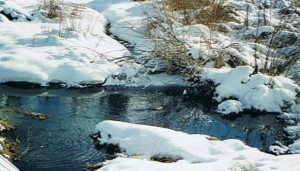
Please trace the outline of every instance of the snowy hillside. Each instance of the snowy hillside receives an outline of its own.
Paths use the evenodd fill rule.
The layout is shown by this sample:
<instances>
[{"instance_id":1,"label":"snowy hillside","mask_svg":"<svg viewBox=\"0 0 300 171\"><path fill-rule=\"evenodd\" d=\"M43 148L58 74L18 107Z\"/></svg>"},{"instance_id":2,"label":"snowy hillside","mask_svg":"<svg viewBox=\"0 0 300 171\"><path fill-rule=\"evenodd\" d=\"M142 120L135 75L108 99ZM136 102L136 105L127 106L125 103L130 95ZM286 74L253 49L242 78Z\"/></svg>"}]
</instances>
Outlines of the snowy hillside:
<instances>
[{"instance_id":1,"label":"snowy hillside","mask_svg":"<svg viewBox=\"0 0 300 171\"><path fill-rule=\"evenodd\" d=\"M108 0L57 2L56 6L36 1L20 2L12 0L1 1L0 15L1 19L1 34L0 46L1 50L0 75L0 82L24 82L37 83L43 86L55 84L68 87L82 87L96 85L144 86L187 85L187 79L199 75L203 81L212 80L216 85L216 100L221 103L226 100L237 100L241 103L238 110L229 111L228 105L221 104L219 111L225 114L252 108L271 112L294 111L300 110L295 102L300 88L296 83L298 81L299 61L297 57L297 48L299 43L297 29L297 12L299 8L286 1L233 1L227 1L223 4L218 4L220 9L227 9L228 18L220 21L216 19L216 23L192 20L194 16L188 12L192 10L179 6L177 10L169 13L168 5L161 2L151 1L133 2L129 0L122 0L117 2ZM187 13L187 17L191 17L189 23L184 23L183 13ZM282 26L281 24L291 20L291 24ZM282 76L292 76L294 81L288 79ZM249 67L238 69L241 64ZM264 94L257 99L256 93ZM171 73L176 75L167 75Z\"/></svg>"}]
</instances>

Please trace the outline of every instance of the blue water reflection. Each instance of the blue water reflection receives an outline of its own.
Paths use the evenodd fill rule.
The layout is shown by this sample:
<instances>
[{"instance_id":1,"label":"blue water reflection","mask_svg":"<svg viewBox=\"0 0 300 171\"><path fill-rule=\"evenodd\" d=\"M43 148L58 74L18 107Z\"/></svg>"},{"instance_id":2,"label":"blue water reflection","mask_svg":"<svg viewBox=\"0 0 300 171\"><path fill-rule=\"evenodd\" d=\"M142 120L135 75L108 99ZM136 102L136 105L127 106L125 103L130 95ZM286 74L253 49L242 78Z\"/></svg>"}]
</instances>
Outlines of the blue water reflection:
<instances>
[{"instance_id":1,"label":"blue water reflection","mask_svg":"<svg viewBox=\"0 0 300 171\"><path fill-rule=\"evenodd\" d=\"M32 90L28 91L8 88L2 88L0 92L0 117L11 122L17 128L9 134L10 137L19 139L21 143L17 151L19 155L26 150L29 131L30 135L30 152L15 163L22 171L58 171L85 170L86 163L100 161L105 158L105 151L97 151L88 135L93 132L94 126L98 123L104 120L118 120L133 123L152 125L193 133L207 134L222 139L237 138L252 146L262 149L266 149L271 143L280 138L276 127L279 124L274 116L264 115L259 117L253 118L248 114L243 114L243 116L232 121L222 119L219 115L214 113L212 107L206 99L199 100L192 97L187 97L182 95L183 89L177 88L140 90L136 89L110 90L103 91L103 90L88 92L80 90L62 90L58 89L50 90ZM48 114L50 118L46 120L41 120L24 115L25 110ZM163 106L163 110L151 110L154 108Z\"/></svg>"}]
</instances>

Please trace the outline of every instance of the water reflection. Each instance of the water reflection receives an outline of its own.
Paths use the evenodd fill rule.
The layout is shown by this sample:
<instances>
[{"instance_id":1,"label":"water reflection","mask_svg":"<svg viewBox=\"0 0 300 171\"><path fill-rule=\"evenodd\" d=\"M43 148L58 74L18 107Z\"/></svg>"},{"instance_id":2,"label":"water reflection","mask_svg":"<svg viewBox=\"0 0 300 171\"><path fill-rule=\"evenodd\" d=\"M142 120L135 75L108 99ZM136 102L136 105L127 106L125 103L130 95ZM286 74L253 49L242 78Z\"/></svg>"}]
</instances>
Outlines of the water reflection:
<instances>
[{"instance_id":1,"label":"water reflection","mask_svg":"<svg viewBox=\"0 0 300 171\"><path fill-rule=\"evenodd\" d=\"M9 136L20 139L21 144L16 153L21 154L26 148L28 135L27 133L30 128L30 138L31 148L30 153L15 163L22 171L58 171L85 170L85 166L87 162L99 161L105 158L105 151L97 151L92 142L88 136L93 130L95 125L99 122L108 119L165 127L190 133L196 133L207 134L221 139L236 138L240 139L250 145L263 149L267 147L278 138L278 124L274 116L267 115L253 118L248 114L244 114L243 117L238 118L233 121L224 120L217 114L213 113L212 106L204 99L205 103L201 103L193 98L182 95L182 89L168 89L142 90L128 89L126 90L116 90L103 92L81 93L76 92L72 95L66 90L56 90L59 94L53 95L53 92L45 92L37 96L34 92L30 95L22 93L17 94L15 90L3 92L0 97L0 117L13 123L16 128ZM24 110L46 113L51 118L43 121L23 115ZM165 106L160 110L151 110L160 106Z\"/></svg>"},{"instance_id":2,"label":"water reflection","mask_svg":"<svg viewBox=\"0 0 300 171\"><path fill-rule=\"evenodd\" d=\"M126 110L127 112L127 106L129 102L129 97L125 95L119 94L112 94L106 97L108 106L109 106L109 111L108 111L110 115L119 115L121 118L125 113Z\"/></svg>"}]
</instances>

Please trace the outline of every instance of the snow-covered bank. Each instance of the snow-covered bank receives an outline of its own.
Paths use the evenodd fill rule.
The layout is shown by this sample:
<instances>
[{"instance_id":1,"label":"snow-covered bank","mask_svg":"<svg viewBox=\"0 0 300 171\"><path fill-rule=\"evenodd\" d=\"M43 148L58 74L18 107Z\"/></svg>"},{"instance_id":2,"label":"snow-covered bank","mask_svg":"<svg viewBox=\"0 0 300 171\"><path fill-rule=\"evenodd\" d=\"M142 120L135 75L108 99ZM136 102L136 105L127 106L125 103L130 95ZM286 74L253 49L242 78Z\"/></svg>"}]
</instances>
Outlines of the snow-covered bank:
<instances>
[{"instance_id":1,"label":"snow-covered bank","mask_svg":"<svg viewBox=\"0 0 300 171\"><path fill-rule=\"evenodd\" d=\"M1 32L6 32L0 41L2 72L0 76L0 82L15 81L25 81L39 83L46 85L50 82L64 83L68 86L81 86L85 84L101 84L108 79L105 85L134 86L144 86L187 85L186 78L179 76L171 76L165 73L167 65L147 51L155 50L155 44L148 34L156 34L164 37L164 31L158 27L149 28L149 17L159 17L159 3L156 8L150 1L135 2L130 0L111 1L107 0L94 0L84 1L80 0L68 1L61 5L63 12L70 13L79 8L71 3L81 4L80 9L75 19L67 18L62 25L66 25L61 28L59 19L47 19L40 14L46 10L40 10L41 2L34 0L20 2L13 0L2 1L0 9L10 16L15 16L16 20L24 22L9 21L1 22ZM209 68L214 65L217 48L224 49L224 58L229 71L228 58L233 58L246 64L253 66L255 54L259 56L258 62L259 68L263 67L264 59L268 50L265 45L257 45L257 52L253 49L254 45L243 40L238 37L236 33L242 37L250 33L256 33L255 24L258 1L254 4L232 1L228 3L235 8L240 21L248 4L251 8L249 19L251 26L248 30L235 30L231 28L228 34L220 32L216 33L206 26L201 24L184 25L174 19L173 27L174 35L185 44L191 56L195 61L202 59L206 61L205 67ZM234 95L243 105L241 109L255 108L260 110L273 111L279 111L284 106L283 101L290 103L293 95L286 91L279 92L285 96L280 100L263 105L255 104L253 99L246 103L247 99L238 98L243 96L248 89L245 89L242 94ZM134 52L140 54L132 57L127 48L105 34L105 27L108 22L110 26L110 32L115 36L130 43ZM228 98L229 92L221 86L218 91L218 100ZM127 63L119 63L115 58L129 57L134 60ZM269 30L274 30L274 26L265 26L258 29L259 33ZM207 38L219 41L207 45ZM236 23L234 29L241 29L243 25ZM273 25L279 22L277 18L272 20ZM63 38L59 36L60 32L67 33ZM225 23L229 27L234 27L234 23ZM206 69L205 74L210 72L214 70ZM274 13L278 14L278 9L274 8ZM30 21L23 20L25 15ZM270 98L271 93L263 99ZM162 74L151 74L158 71ZM272 16L266 16L268 20ZM262 74L261 77L269 77ZM145 60L140 58L146 56ZM275 110L270 108L275 106Z\"/></svg>"},{"instance_id":2,"label":"snow-covered bank","mask_svg":"<svg viewBox=\"0 0 300 171\"><path fill-rule=\"evenodd\" d=\"M103 167L98 171L107 170L111 170L115 171L120 170L168 170L187 170L191 171L202 170L240 170L244 169L268 171L269 170L278 170L282 171L287 169L292 171L296 171L300 169L299 159L299 155L275 156L261 152L244 144L238 140L226 140L222 141L210 140L206 135L190 135L185 133L157 127L124 123L116 121L103 121L97 125L95 131L100 133L99 142L102 144L114 144L119 146L124 152L126 156L120 157L110 161L105 162ZM178 161L171 163L163 163L150 160L154 157L173 159Z\"/></svg>"},{"instance_id":3,"label":"snow-covered bank","mask_svg":"<svg viewBox=\"0 0 300 171\"><path fill-rule=\"evenodd\" d=\"M253 71L253 68L248 66L243 66L233 69L226 68L216 69L206 69L204 78L214 81L213 82L217 85L215 93L216 93L215 100L219 102L230 99L233 100L237 99L237 104L233 104L232 101L225 102L219 105L219 112L224 114L228 114L233 112L238 113L243 110L248 109L256 109L262 111L272 112L276 112L280 113L284 110L288 110L290 106L296 107L297 92L300 92L300 87L294 82L290 79L280 76L274 76L274 77L266 75L260 73L252 75ZM232 108L232 111L228 110L230 106L236 106L236 108ZM289 112L295 112L295 108L294 110Z\"/></svg>"},{"instance_id":4,"label":"snow-covered bank","mask_svg":"<svg viewBox=\"0 0 300 171\"><path fill-rule=\"evenodd\" d=\"M122 45L105 34L105 27L107 22L104 16L96 11L87 8L83 8L74 19L67 19L64 24L54 21L48 21L37 12L31 18L32 22L1 22L0 33L1 33L0 46L0 82L17 81L23 81L42 84L44 86L51 82L63 83L67 86L80 86L86 84L97 84L104 83L105 79L113 74L118 74L120 67L110 60L120 57L130 55L130 52ZM15 9L14 3L7 3L4 0L4 5L0 5L1 9L9 15L13 15L14 10L6 10L9 9ZM27 15L18 10L22 15Z\"/></svg>"},{"instance_id":5,"label":"snow-covered bank","mask_svg":"<svg viewBox=\"0 0 300 171\"><path fill-rule=\"evenodd\" d=\"M179 76L170 76L164 73L152 75L147 73L155 72L159 61L155 60L149 69L137 63L119 64L119 60L133 57L127 48L106 34L107 17L111 26L111 31L119 37L126 39L127 41L132 40L131 44L141 43L147 40L132 33L137 33L127 28L128 24L122 28L119 22L127 18L126 22L130 21L130 24L137 23L145 19L145 15L142 15L143 11L137 4L129 1L123 1L128 5L122 6L121 2L115 4L121 8L133 8L131 16L140 16L135 19L118 11L113 8L109 11L101 13L83 6L91 6L100 11L109 6L112 2L108 1L99 6L100 1L69 1L59 5L65 14L64 19L60 20L56 18L50 20L41 14L47 12L43 8L43 4L35 0L20 2L13 0L1 1L0 8L4 15L1 14L1 23L0 33L6 33L1 35L0 44L0 83L11 82L25 82L41 84L43 86L47 86L51 83L60 84L67 87L84 87L87 85L100 85L106 82L105 86L131 86L136 87L180 85L186 85L186 78ZM77 6L72 3L84 3L80 6ZM127 37L122 37L121 35L127 35ZM77 13L74 18L73 13ZM149 44L148 40L145 44Z\"/></svg>"},{"instance_id":6,"label":"snow-covered bank","mask_svg":"<svg viewBox=\"0 0 300 171\"><path fill-rule=\"evenodd\" d=\"M95 0L87 4L87 6L101 12L108 20L111 26L110 30L114 35L123 40L127 41L134 46L134 51L146 51L153 50L153 41L148 39L145 35L147 32L147 26L148 18L147 13L154 12L150 2L135 2L128 0L120 0L116 1L104 0Z\"/></svg>"},{"instance_id":7,"label":"snow-covered bank","mask_svg":"<svg viewBox=\"0 0 300 171\"><path fill-rule=\"evenodd\" d=\"M149 21L164 22L158 17L164 17L161 11L159 2L141 1L143 2L133 2L129 0L123 0L116 2L112 2L108 0L95 0L86 5L99 11L108 18L108 20L111 25L110 31L116 36L129 42L134 48L134 52L146 52L155 50L155 39L146 34L154 34L155 38L159 39L164 36L168 36L165 32L169 29L172 33L179 40L185 44L192 58L196 61L200 59L207 61L200 74L203 79L213 81L216 87L215 95L215 99L220 105L218 111L223 114L238 113L246 109L271 112L290 112L295 113L300 110L296 102L298 97L296 97L300 89L296 82L284 76L270 76L261 72L254 74L254 64L257 63L258 69L262 69L266 66L272 65L268 58L277 62L276 54L272 54L267 45L269 35L274 33L280 19L280 10L287 7L290 3L286 1L279 2L259 1L253 3L240 1L227 1L236 13L236 22L223 23L227 30L223 32L213 30L201 24L183 25L176 17L180 18L180 12L174 12L174 18L170 20L171 24L163 23L165 30L159 24L150 28ZM131 71L126 80L109 78L109 85L117 84L124 85L157 85L164 85L159 82L165 77L159 78L157 75L149 76L149 70L144 71L146 64L137 66L133 65L122 71ZM267 21L266 26L259 26L258 20L261 18L260 14L260 5L267 5L265 4L273 5L267 9L274 13L272 17L267 12L264 16ZM218 55L223 56L225 64L221 69L211 68L217 64L215 59ZM297 42L291 40L289 48L284 47L278 51L286 53L297 46ZM265 42L258 44L254 42L256 36L258 37L262 34L267 34ZM245 28L241 21L245 19L248 6L248 17L249 27ZM275 36L279 38L288 35L287 31ZM178 79L179 85L185 85L184 77L182 80ZM248 65L240 67L233 63L239 63ZM297 34L292 38L297 40ZM161 63L157 62L155 68ZM205 39L212 39L212 42ZM296 62L295 67L299 66ZM152 79L156 77L160 79ZM147 55L154 55L150 53ZM157 56L150 56L154 58Z\"/></svg>"}]
</instances>

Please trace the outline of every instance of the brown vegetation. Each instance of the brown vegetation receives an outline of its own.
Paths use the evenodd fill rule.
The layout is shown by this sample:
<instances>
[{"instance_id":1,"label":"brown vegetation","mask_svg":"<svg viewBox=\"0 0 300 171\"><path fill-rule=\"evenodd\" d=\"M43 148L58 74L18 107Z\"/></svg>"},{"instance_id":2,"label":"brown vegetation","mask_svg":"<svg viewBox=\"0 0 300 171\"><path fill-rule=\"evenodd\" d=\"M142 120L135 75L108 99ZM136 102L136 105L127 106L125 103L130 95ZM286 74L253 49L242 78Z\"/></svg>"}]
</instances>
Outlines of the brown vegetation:
<instances>
[{"instance_id":1,"label":"brown vegetation","mask_svg":"<svg viewBox=\"0 0 300 171\"><path fill-rule=\"evenodd\" d=\"M58 0L43 0L42 9L44 10L44 14L46 18L52 19L60 16L60 12L59 5L60 1Z\"/></svg>"},{"instance_id":2,"label":"brown vegetation","mask_svg":"<svg viewBox=\"0 0 300 171\"><path fill-rule=\"evenodd\" d=\"M209 26L210 26L217 23L225 22L236 21L232 15L234 12L230 7L226 5L226 1L224 0L188 0L190 1L182 0L164 0L165 5L169 11L173 12L176 11L183 13L184 18L183 20L183 24L189 25L190 24L203 24Z\"/></svg>"}]
</instances>

